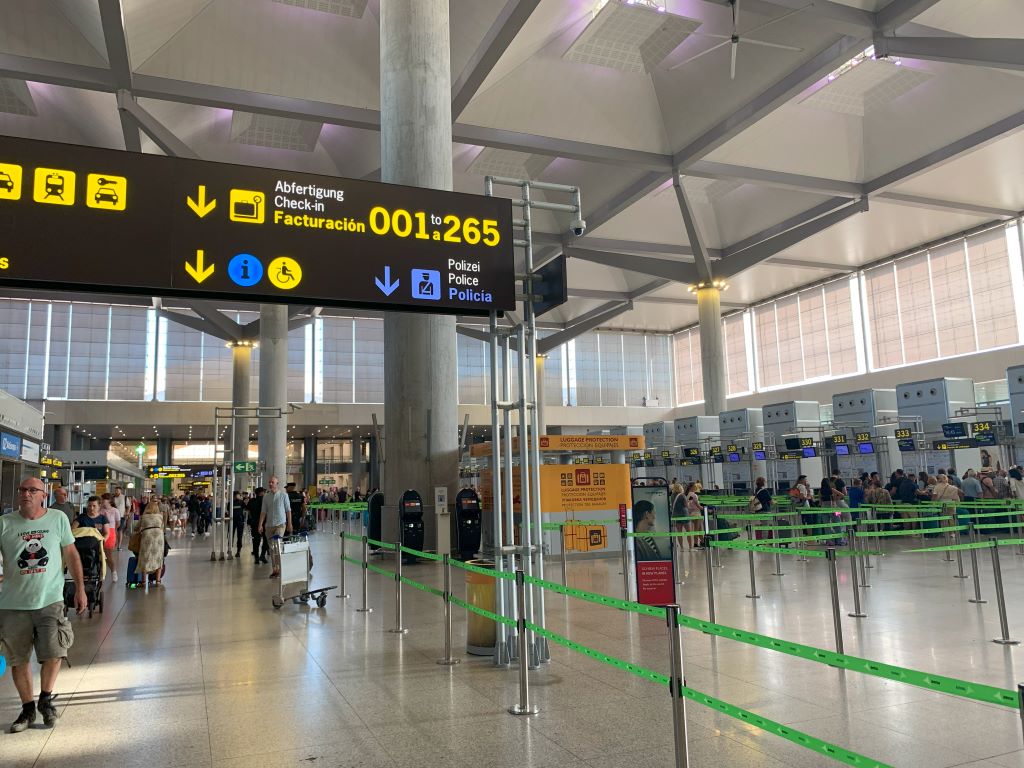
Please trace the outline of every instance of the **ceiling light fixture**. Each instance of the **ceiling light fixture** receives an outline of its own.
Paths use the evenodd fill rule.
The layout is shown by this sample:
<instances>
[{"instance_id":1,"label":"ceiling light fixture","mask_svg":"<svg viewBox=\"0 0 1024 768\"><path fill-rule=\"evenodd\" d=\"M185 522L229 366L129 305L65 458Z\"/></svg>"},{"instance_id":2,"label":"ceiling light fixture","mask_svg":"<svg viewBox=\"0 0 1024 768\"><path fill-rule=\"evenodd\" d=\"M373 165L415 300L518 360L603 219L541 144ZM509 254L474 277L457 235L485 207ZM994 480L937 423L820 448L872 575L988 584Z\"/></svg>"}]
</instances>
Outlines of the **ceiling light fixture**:
<instances>
[{"instance_id":1,"label":"ceiling light fixture","mask_svg":"<svg viewBox=\"0 0 1024 768\"><path fill-rule=\"evenodd\" d=\"M728 283L723 279L715 279L709 282L701 281L688 287L688 293L696 293L703 289L712 287L720 291L726 291L729 287Z\"/></svg>"},{"instance_id":2,"label":"ceiling light fixture","mask_svg":"<svg viewBox=\"0 0 1024 768\"><path fill-rule=\"evenodd\" d=\"M666 12L663 4L650 0L603 0L595 6L593 19L562 57L576 63L600 66L637 74L649 73L701 25L701 21Z\"/></svg>"}]
</instances>

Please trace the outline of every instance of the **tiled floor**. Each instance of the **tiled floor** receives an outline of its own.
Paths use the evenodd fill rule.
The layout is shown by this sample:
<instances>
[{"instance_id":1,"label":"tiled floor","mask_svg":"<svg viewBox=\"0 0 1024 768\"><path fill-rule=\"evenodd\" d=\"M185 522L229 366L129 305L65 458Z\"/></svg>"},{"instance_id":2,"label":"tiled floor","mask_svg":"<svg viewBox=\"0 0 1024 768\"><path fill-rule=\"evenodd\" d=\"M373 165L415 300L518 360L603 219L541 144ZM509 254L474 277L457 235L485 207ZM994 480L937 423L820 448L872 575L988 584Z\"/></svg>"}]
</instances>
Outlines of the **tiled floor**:
<instances>
[{"instance_id":1,"label":"tiled floor","mask_svg":"<svg viewBox=\"0 0 1024 768\"><path fill-rule=\"evenodd\" d=\"M369 593L373 614L356 613L358 597L341 601L332 592L325 610L287 604L278 612L270 605L275 583L249 560L209 563L209 540L174 542L165 586L148 594L109 584L105 614L75 621L77 644L58 684L62 717L56 729L0 735L0 765L4 768L113 766L252 768L311 765L338 768L466 767L601 768L674 766L668 690L554 645L551 662L532 674L532 694L542 713L532 718L514 718L505 709L517 700L517 672L463 654L457 667L438 667L443 629L440 599L406 589L406 637L386 632L393 624L393 583L371 573ZM698 690L900 768L1024 768L1020 718L1009 708L967 701L687 631L684 635L687 683ZM998 624L988 553L980 559L985 606L965 602L972 588L941 555L896 553L906 542L889 542L894 554L878 561L863 599L868 618L852 620L848 569L839 572L847 653L1013 689L1024 677L1024 647L995 646ZM746 552L723 552L724 568L716 570L719 622L825 648L834 647L825 561L785 559L783 577L772 576L773 562L765 556L756 563L761 600L750 600ZM665 673L668 665L664 623L549 593L548 627L597 650ZM838 763L691 702L688 706L690 766L829 767ZM615 560L570 563L570 585L619 597L622 579ZM1024 558L1002 550L1012 637L1024 638ZM703 554L684 553L683 612L706 618L707 598ZM323 532L313 537L317 584L338 583L338 537ZM12 721L18 709L12 685L0 680L0 723ZM438 587L442 581L438 565L424 563L406 568L406 575ZM460 652L465 642L465 615L456 610L455 643ZM349 568L349 591L358 596L357 569Z\"/></svg>"}]
</instances>

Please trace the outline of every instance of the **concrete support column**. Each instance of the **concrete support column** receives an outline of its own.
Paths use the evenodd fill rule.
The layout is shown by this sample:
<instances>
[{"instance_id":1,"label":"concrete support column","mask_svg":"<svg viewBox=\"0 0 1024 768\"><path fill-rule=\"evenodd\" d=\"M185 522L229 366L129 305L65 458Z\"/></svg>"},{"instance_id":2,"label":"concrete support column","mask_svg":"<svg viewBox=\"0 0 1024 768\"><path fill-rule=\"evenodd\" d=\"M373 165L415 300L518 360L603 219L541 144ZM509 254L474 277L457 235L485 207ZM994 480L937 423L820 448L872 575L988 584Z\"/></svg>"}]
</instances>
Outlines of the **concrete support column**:
<instances>
[{"instance_id":1,"label":"concrete support column","mask_svg":"<svg viewBox=\"0 0 1024 768\"><path fill-rule=\"evenodd\" d=\"M351 484L350 492L354 493L357 489L362 491L362 485L364 469L363 456L363 441L361 437L357 436L352 439ZM366 490L370 490L368 486Z\"/></svg>"},{"instance_id":2,"label":"concrete support column","mask_svg":"<svg viewBox=\"0 0 1024 768\"><path fill-rule=\"evenodd\" d=\"M233 365L232 388L232 407L236 409L251 406L251 366L252 346L250 342L242 342L234 345L232 349ZM231 457L231 462L248 461L250 418L234 417L232 430L233 438L231 448L232 452Z\"/></svg>"},{"instance_id":3,"label":"concrete support column","mask_svg":"<svg viewBox=\"0 0 1024 768\"><path fill-rule=\"evenodd\" d=\"M59 451L68 451L72 450L72 429L71 425L63 424L59 424L54 426L54 450Z\"/></svg>"},{"instance_id":4,"label":"concrete support column","mask_svg":"<svg viewBox=\"0 0 1024 768\"><path fill-rule=\"evenodd\" d=\"M287 404L287 362L288 314L286 305L262 304L260 314L259 407L284 409ZM260 418L258 426L259 459L265 462L266 468L264 483L269 483L270 477L275 475L279 478L281 490L287 481L286 462L287 418Z\"/></svg>"},{"instance_id":5,"label":"concrete support column","mask_svg":"<svg viewBox=\"0 0 1024 768\"><path fill-rule=\"evenodd\" d=\"M172 442L170 438L157 438L157 459L156 464L160 466L172 465Z\"/></svg>"},{"instance_id":6,"label":"concrete support column","mask_svg":"<svg viewBox=\"0 0 1024 768\"><path fill-rule=\"evenodd\" d=\"M726 409L727 384L725 362L725 355L721 317L720 288L712 285L706 285L696 290L698 305L702 372L705 414L711 416L717 416Z\"/></svg>"},{"instance_id":7,"label":"concrete support column","mask_svg":"<svg viewBox=\"0 0 1024 768\"><path fill-rule=\"evenodd\" d=\"M382 0L380 11L380 88L382 181L443 190L452 190L451 73L449 19L449 0ZM428 500L435 486L448 486L452 498L457 484L457 371L455 317L388 312L384 321L385 351L385 404L384 487L386 503L395 506L403 490L414 487ZM397 515L391 513L382 520L384 536L397 531ZM427 548L434 545L433 517L425 515Z\"/></svg>"},{"instance_id":8,"label":"concrete support column","mask_svg":"<svg viewBox=\"0 0 1024 768\"><path fill-rule=\"evenodd\" d=\"M312 436L304 438L303 443L303 453L304 483L306 488L313 485L318 493L320 489L318 485L317 476L316 460L317 456L317 438Z\"/></svg>"}]
</instances>

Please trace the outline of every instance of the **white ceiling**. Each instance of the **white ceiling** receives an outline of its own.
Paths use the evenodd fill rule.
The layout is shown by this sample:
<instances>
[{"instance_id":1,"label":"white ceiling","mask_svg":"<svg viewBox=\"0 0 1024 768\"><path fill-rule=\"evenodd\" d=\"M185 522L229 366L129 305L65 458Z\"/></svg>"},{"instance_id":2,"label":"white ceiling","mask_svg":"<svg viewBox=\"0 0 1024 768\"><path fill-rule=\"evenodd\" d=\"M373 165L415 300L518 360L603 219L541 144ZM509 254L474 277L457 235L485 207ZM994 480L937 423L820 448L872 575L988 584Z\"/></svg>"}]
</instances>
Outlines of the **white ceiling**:
<instances>
[{"instance_id":1,"label":"white ceiling","mask_svg":"<svg viewBox=\"0 0 1024 768\"><path fill-rule=\"evenodd\" d=\"M900 36L1024 37L1024 4L1017 0L743 0L738 35L799 50L740 43L735 80L729 77L729 45L688 62L732 32L729 0L662 0L668 11L700 25L648 74L578 63L563 57L593 18L595 0L504 0L450 0L453 83L483 60L455 123L455 189L481 193L483 160L517 161L539 180L580 186L591 229L575 243L567 233L568 215L536 213L542 258L566 244L589 251L693 262L670 175L675 155L702 239L726 271L741 246L771 247L770 257L731 277L726 302L743 306L1024 209L1023 76L1017 71L904 58L898 73L889 62L865 61L859 71L830 84L826 76L868 45L884 15L904 8ZM139 104L204 159L372 179L379 169L379 138L372 125L379 102L378 0L371 0L361 20L313 11L267 0L121 0L127 46ZM124 138L97 0L5 0L0 5L0 76L27 82L38 115L0 114L0 134L123 149ZM576 258L569 259L570 302L542 319L558 325L631 299L633 308L603 320L604 327L667 332L696 322L696 311L684 283L659 283L654 276ZM249 113L269 109L269 94L295 116L325 124L311 153L231 142L232 106ZM865 193L870 208L779 250L769 238ZM493 34L505 11L534 7L509 34ZM143 152L161 152L144 136ZM485 39L500 41L485 52Z\"/></svg>"}]
</instances>

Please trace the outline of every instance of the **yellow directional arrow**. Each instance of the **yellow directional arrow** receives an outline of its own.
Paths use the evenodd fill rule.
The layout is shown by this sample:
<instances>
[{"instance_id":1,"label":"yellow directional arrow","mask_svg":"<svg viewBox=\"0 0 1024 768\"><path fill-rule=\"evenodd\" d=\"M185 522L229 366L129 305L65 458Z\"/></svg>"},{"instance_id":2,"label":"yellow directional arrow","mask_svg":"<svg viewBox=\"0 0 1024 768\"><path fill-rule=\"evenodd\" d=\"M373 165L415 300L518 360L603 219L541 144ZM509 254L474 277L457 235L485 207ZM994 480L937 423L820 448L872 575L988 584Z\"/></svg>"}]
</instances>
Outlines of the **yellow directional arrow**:
<instances>
[{"instance_id":1,"label":"yellow directional arrow","mask_svg":"<svg viewBox=\"0 0 1024 768\"><path fill-rule=\"evenodd\" d=\"M187 204L196 214L201 219L215 209L217 200L212 199L207 203L206 196L206 187L200 184L198 187L197 201L191 197L187 197Z\"/></svg>"},{"instance_id":2,"label":"yellow directional arrow","mask_svg":"<svg viewBox=\"0 0 1024 768\"><path fill-rule=\"evenodd\" d=\"M200 284L206 280L215 270L215 265L211 263L208 267L204 268L204 250L196 250L196 262L195 267L186 260L185 268L188 273L196 282Z\"/></svg>"}]
</instances>

